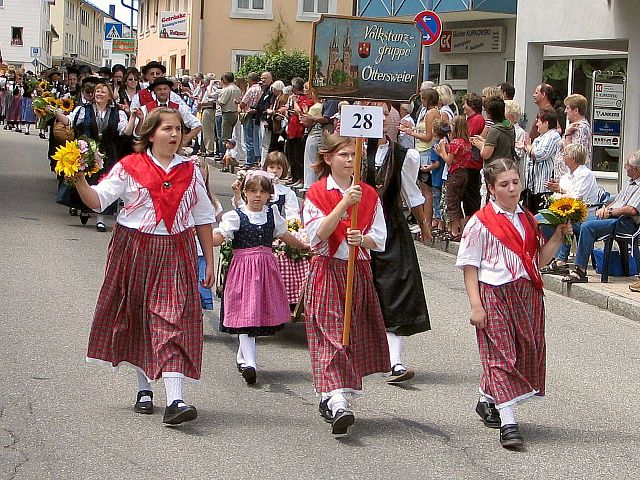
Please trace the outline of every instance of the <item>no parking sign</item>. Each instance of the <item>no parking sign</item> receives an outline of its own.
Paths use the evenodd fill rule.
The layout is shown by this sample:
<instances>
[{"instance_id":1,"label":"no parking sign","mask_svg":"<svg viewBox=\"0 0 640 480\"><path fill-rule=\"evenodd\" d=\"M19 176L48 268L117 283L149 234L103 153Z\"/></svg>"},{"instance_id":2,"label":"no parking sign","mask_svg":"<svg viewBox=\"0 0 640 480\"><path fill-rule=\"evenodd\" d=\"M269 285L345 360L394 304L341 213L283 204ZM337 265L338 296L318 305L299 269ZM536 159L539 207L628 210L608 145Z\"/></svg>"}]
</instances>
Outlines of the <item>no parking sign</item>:
<instances>
[{"instance_id":1,"label":"no parking sign","mask_svg":"<svg viewBox=\"0 0 640 480\"><path fill-rule=\"evenodd\" d=\"M442 33L442 22L439 16L434 11L426 10L417 15L414 19L415 24L422 36L422 46L430 46L436 43L439 39Z\"/></svg>"}]
</instances>

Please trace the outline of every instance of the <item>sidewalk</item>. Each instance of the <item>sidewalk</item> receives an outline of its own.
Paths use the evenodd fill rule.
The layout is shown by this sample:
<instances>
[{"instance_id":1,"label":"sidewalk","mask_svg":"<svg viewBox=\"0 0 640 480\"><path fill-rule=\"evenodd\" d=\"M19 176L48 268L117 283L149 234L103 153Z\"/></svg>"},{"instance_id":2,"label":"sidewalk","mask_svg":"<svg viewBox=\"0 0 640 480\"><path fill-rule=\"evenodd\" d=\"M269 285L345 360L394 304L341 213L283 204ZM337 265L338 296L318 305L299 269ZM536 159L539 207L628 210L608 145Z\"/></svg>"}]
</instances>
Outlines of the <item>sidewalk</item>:
<instances>
[{"instance_id":1,"label":"sidewalk","mask_svg":"<svg viewBox=\"0 0 640 480\"><path fill-rule=\"evenodd\" d=\"M629 291L628 285L635 281L635 277L609 277L609 283L601 283L599 274L590 268L588 273L589 283L568 285L561 281L561 276L553 275L543 275L545 289L609 311L640 323L640 294ZM416 249L434 248L450 254L453 258L457 255L459 243L436 240L425 245L417 242Z\"/></svg>"}]
</instances>

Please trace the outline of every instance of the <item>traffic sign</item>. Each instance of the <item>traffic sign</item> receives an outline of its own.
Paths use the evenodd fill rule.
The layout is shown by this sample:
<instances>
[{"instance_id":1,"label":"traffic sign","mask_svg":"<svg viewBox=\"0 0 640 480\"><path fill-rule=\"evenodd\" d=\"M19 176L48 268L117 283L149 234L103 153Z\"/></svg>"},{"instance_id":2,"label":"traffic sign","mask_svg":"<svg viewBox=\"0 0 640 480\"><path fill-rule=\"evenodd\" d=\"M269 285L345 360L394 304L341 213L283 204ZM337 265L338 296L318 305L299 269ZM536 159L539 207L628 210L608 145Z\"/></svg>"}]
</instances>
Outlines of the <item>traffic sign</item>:
<instances>
[{"instance_id":1,"label":"traffic sign","mask_svg":"<svg viewBox=\"0 0 640 480\"><path fill-rule=\"evenodd\" d=\"M33 59L35 60L32 60L31 64L35 67L37 67L39 63L38 59L36 58Z\"/></svg>"},{"instance_id":2,"label":"traffic sign","mask_svg":"<svg viewBox=\"0 0 640 480\"><path fill-rule=\"evenodd\" d=\"M426 10L417 15L414 19L417 29L421 32L422 38L422 46L430 46L436 43L439 39L442 33L442 22L439 16L434 11Z\"/></svg>"},{"instance_id":3,"label":"traffic sign","mask_svg":"<svg viewBox=\"0 0 640 480\"><path fill-rule=\"evenodd\" d=\"M30 47L30 56L35 58L40 57L41 51L40 47Z\"/></svg>"},{"instance_id":4,"label":"traffic sign","mask_svg":"<svg viewBox=\"0 0 640 480\"><path fill-rule=\"evenodd\" d=\"M104 40L109 41L115 38L123 38L123 24L119 23L105 23L105 29Z\"/></svg>"},{"instance_id":5,"label":"traffic sign","mask_svg":"<svg viewBox=\"0 0 640 480\"><path fill-rule=\"evenodd\" d=\"M376 138L383 138L383 124L384 116L382 107L377 106L344 105L340 111L340 135L345 137Z\"/></svg>"}]
</instances>

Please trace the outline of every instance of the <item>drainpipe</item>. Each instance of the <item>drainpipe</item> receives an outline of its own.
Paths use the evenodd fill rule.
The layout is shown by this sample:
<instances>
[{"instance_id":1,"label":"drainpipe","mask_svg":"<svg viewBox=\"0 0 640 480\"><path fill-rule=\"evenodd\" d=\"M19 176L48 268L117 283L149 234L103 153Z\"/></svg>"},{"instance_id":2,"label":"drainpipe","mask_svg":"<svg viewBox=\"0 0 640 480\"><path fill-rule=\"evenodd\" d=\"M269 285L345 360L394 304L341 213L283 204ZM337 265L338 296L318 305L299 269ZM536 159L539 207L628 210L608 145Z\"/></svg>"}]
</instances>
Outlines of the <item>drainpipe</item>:
<instances>
[{"instance_id":1,"label":"drainpipe","mask_svg":"<svg viewBox=\"0 0 640 480\"><path fill-rule=\"evenodd\" d=\"M201 0L200 5L199 33L198 52L198 68L196 73L203 73L203 53L204 31L204 7L205 3L204 0Z\"/></svg>"}]
</instances>

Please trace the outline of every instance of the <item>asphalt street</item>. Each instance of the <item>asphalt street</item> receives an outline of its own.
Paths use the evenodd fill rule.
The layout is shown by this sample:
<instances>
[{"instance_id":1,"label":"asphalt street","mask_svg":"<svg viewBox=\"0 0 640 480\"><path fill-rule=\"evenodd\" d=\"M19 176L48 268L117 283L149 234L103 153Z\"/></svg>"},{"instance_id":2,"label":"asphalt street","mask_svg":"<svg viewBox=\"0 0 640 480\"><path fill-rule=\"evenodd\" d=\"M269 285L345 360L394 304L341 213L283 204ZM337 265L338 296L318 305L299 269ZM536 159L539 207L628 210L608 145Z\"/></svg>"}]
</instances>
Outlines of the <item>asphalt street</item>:
<instances>
[{"instance_id":1,"label":"asphalt street","mask_svg":"<svg viewBox=\"0 0 640 480\"><path fill-rule=\"evenodd\" d=\"M156 415L146 417L132 412L137 386L133 372L123 368L118 375L85 362L87 340L97 296L101 284L110 233L97 233L93 218L86 227L54 201L57 184L46 159L46 141L0 129L0 320L2 327L0 361L0 479L208 479L212 478L309 479L381 478L416 479L628 479L640 477L640 423L639 402L640 324L553 293L546 293L548 357L547 398L520 405L517 413L527 444L521 452L503 450L498 443L498 431L485 428L474 413L480 366L462 278L450 255L422 246L418 248L433 331L407 339L405 361L417 371L415 379L404 387L387 386L379 375L365 379L365 396L354 404L356 422L346 438L336 439L319 416L311 384L310 363L305 344L304 325L292 324L276 337L258 340L258 384L248 388L235 368L235 339L206 323L202 383L186 387L185 399L199 408L198 420L176 428L163 427L164 388L160 382L155 388ZM227 206L233 175L217 173L213 175L213 188Z\"/></svg>"}]
</instances>

